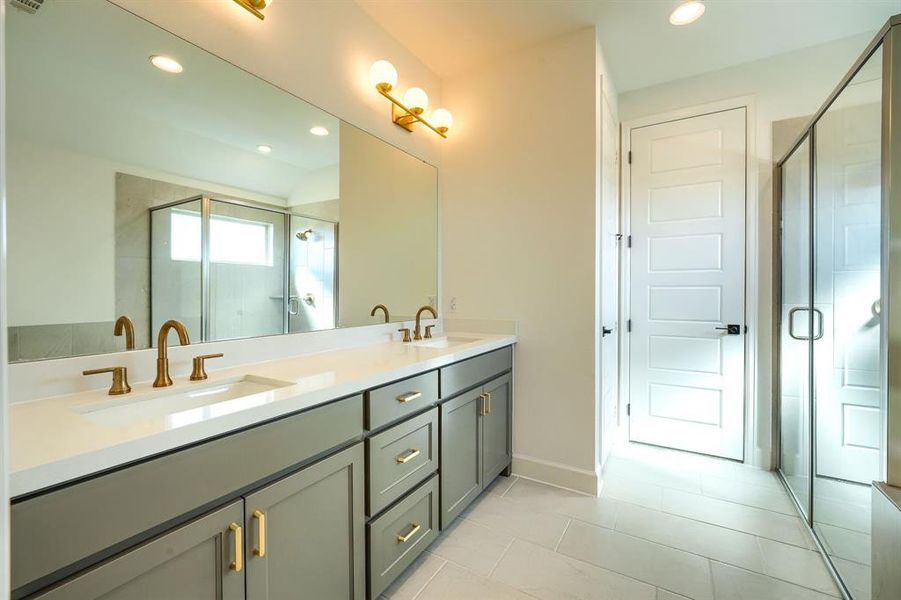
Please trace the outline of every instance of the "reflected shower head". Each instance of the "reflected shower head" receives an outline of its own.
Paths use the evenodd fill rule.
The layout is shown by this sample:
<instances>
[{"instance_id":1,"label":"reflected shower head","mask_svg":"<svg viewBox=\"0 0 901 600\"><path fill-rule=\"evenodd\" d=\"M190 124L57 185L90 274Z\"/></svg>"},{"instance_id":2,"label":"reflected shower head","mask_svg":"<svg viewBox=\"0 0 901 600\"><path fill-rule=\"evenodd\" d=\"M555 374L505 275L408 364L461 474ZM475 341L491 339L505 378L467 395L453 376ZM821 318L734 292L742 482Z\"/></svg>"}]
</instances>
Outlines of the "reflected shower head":
<instances>
[{"instance_id":1,"label":"reflected shower head","mask_svg":"<svg viewBox=\"0 0 901 600\"><path fill-rule=\"evenodd\" d=\"M307 229L307 230L300 232L297 233L296 236L299 239L303 241L307 241L311 239L313 233L313 229Z\"/></svg>"}]
</instances>

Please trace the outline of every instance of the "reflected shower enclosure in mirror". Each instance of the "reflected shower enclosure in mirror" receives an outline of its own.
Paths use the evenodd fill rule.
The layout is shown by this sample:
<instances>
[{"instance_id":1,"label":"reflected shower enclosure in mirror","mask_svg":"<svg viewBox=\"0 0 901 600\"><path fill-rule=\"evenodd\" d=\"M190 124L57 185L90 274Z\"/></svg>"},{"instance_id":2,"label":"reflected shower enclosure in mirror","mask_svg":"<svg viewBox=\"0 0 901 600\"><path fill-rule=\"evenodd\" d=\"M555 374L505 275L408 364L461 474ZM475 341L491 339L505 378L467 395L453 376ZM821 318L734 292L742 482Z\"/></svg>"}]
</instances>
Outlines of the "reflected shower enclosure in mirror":
<instances>
[{"instance_id":1,"label":"reflected shower enclosure in mirror","mask_svg":"<svg viewBox=\"0 0 901 600\"><path fill-rule=\"evenodd\" d=\"M192 343L383 323L383 314L369 315L375 304L386 304L394 320L410 319L419 306L437 301L437 169L104 0L46 3L36 15L10 9L7 14L7 68L9 332L11 362L125 350L125 337L114 337L114 322L124 314L134 322L136 349L154 346L158 325L173 317L187 324ZM166 56L182 66L177 74L153 65L153 56Z\"/></svg>"}]
</instances>

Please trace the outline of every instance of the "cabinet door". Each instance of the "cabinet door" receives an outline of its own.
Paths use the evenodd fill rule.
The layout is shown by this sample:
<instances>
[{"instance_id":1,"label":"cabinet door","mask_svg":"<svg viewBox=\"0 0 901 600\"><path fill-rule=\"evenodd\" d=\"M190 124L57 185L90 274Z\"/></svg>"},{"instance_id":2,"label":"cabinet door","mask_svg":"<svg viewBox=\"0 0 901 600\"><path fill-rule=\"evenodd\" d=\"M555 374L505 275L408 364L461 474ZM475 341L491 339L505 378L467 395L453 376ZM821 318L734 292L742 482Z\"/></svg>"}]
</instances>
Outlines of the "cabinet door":
<instances>
[{"instance_id":1,"label":"cabinet door","mask_svg":"<svg viewBox=\"0 0 901 600\"><path fill-rule=\"evenodd\" d=\"M244 573L236 570L236 546L240 550L241 536L229 526L239 527L243 519L243 506L240 500L124 553L37 597L43 600L95 599L112 600L177 600L188 598L199 600L239 600L244 598Z\"/></svg>"},{"instance_id":2,"label":"cabinet door","mask_svg":"<svg viewBox=\"0 0 901 600\"><path fill-rule=\"evenodd\" d=\"M245 507L247 570L247 598L253 600L295 598L307 598L321 600L359 600L364 597L365 589L364 537L365 533L364 496L364 461L363 444L359 443L245 497Z\"/></svg>"},{"instance_id":3,"label":"cabinet door","mask_svg":"<svg viewBox=\"0 0 901 600\"><path fill-rule=\"evenodd\" d=\"M482 390L487 396L487 408L483 411L482 422L482 469L483 485L487 485L510 464L512 456L512 430L511 426L512 408L511 378L508 374L488 382Z\"/></svg>"},{"instance_id":4,"label":"cabinet door","mask_svg":"<svg viewBox=\"0 0 901 600\"><path fill-rule=\"evenodd\" d=\"M441 405L440 421L441 523L442 530L449 525L480 492L482 488L480 457L480 416L482 401L480 388L461 395Z\"/></svg>"}]
</instances>

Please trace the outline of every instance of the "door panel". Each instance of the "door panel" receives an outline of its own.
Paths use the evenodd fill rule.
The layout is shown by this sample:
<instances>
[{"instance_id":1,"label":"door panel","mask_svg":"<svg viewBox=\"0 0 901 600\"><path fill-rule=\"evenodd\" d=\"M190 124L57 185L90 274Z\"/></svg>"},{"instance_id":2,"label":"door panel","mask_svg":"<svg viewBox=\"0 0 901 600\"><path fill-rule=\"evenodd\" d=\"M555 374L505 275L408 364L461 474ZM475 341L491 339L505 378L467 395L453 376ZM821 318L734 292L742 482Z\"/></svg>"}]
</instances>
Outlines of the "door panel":
<instances>
[{"instance_id":1,"label":"door panel","mask_svg":"<svg viewBox=\"0 0 901 600\"><path fill-rule=\"evenodd\" d=\"M482 467L482 481L486 484L490 482L509 465L512 458L511 451L512 445L510 421L511 415L511 378L508 374L486 384L483 388L483 392L490 395L488 399L488 411L483 411L482 422L482 446L483 450Z\"/></svg>"},{"instance_id":2,"label":"door panel","mask_svg":"<svg viewBox=\"0 0 901 600\"><path fill-rule=\"evenodd\" d=\"M630 440L742 460L743 456L744 405L745 205L746 184L745 109L741 108L635 129L631 135L631 249ZM729 323L739 326L734 335L724 329Z\"/></svg>"},{"instance_id":3,"label":"door panel","mask_svg":"<svg viewBox=\"0 0 901 600\"><path fill-rule=\"evenodd\" d=\"M234 549L235 537L229 526L233 523L239 526L243 517L242 501L238 501L123 554L48 592L36 596L43 600L84 599L123 600L177 600L185 598L200 600L239 600L244 598L244 574L228 567L235 559Z\"/></svg>"},{"instance_id":4,"label":"door panel","mask_svg":"<svg viewBox=\"0 0 901 600\"><path fill-rule=\"evenodd\" d=\"M440 446L441 528L445 529L459 514L482 490L480 434L481 388L465 393L442 404L440 408L441 430Z\"/></svg>"},{"instance_id":5,"label":"door panel","mask_svg":"<svg viewBox=\"0 0 901 600\"><path fill-rule=\"evenodd\" d=\"M364 463L362 442L245 497L245 512L247 571L247 598L257 600L302 597L342 600L361 600L365 594L363 476ZM265 552L260 556L261 541L265 540Z\"/></svg>"},{"instance_id":6,"label":"door panel","mask_svg":"<svg viewBox=\"0 0 901 600\"><path fill-rule=\"evenodd\" d=\"M603 99L603 114L601 230L601 322L603 329L600 350L600 359L602 411L601 420L602 431L599 463L603 465L612 447L618 426L619 338L619 294L620 290L619 273L620 256L619 167L619 129L605 95Z\"/></svg>"}]
</instances>

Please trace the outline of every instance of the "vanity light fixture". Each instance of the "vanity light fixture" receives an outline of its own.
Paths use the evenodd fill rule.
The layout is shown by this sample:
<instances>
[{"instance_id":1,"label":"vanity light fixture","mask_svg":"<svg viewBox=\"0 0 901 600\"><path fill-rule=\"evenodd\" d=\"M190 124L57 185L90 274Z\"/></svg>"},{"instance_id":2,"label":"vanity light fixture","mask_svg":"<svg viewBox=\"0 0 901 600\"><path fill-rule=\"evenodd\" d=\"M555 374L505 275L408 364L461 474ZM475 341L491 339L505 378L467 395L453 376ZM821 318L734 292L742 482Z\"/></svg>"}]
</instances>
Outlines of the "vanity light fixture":
<instances>
[{"instance_id":1,"label":"vanity light fixture","mask_svg":"<svg viewBox=\"0 0 901 600\"><path fill-rule=\"evenodd\" d=\"M398 74L395 68L388 60L378 60L370 67L370 82L380 94L387 98L392 104L392 121L402 128L412 133L414 123L421 123L445 139L452 124L452 118L450 112L442 108L434 110L428 120L423 116L428 106L428 96L425 91L417 87L410 88L403 94L403 101L398 100L389 93L396 86Z\"/></svg>"},{"instance_id":2,"label":"vanity light fixture","mask_svg":"<svg viewBox=\"0 0 901 600\"><path fill-rule=\"evenodd\" d=\"M704 13L706 8L702 1L692 0L682 3L674 9L669 18L669 22L673 25L679 26L689 24L700 18Z\"/></svg>"},{"instance_id":3,"label":"vanity light fixture","mask_svg":"<svg viewBox=\"0 0 901 600\"><path fill-rule=\"evenodd\" d=\"M152 55L149 59L152 65L161 70L170 73L177 74L183 72L183 67L179 62L172 58L164 55Z\"/></svg>"},{"instance_id":4,"label":"vanity light fixture","mask_svg":"<svg viewBox=\"0 0 901 600\"><path fill-rule=\"evenodd\" d=\"M311 134L317 136L321 137L326 136L329 134L329 130L322 126L314 126L309 130Z\"/></svg>"},{"instance_id":5,"label":"vanity light fixture","mask_svg":"<svg viewBox=\"0 0 901 600\"><path fill-rule=\"evenodd\" d=\"M272 147L268 145L264 144L262 144L257 146L257 149L260 153L267 154L271 153L272 149Z\"/></svg>"},{"instance_id":6,"label":"vanity light fixture","mask_svg":"<svg viewBox=\"0 0 901 600\"><path fill-rule=\"evenodd\" d=\"M266 19L262 12L267 7L272 4L273 0L233 0L239 5L256 16L261 20Z\"/></svg>"}]
</instances>

